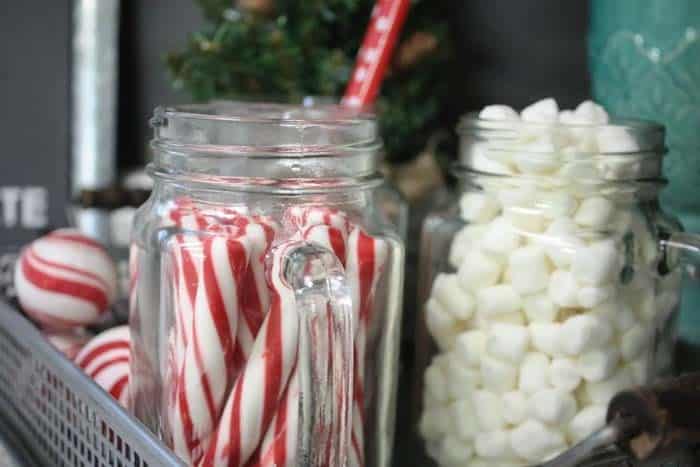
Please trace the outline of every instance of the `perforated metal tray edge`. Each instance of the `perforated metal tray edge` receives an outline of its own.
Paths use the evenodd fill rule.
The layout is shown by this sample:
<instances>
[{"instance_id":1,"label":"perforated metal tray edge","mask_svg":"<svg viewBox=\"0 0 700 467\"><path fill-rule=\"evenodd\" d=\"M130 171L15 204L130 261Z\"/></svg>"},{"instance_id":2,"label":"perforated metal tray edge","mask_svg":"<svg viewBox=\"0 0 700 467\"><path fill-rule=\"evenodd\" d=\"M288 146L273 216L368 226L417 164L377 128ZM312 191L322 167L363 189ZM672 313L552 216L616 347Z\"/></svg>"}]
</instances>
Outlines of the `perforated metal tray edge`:
<instances>
[{"instance_id":1,"label":"perforated metal tray edge","mask_svg":"<svg viewBox=\"0 0 700 467\"><path fill-rule=\"evenodd\" d=\"M47 342L36 328L10 305L0 300L0 416L4 423L10 423L23 442L43 465L52 466L168 466L184 466L182 462L146 428L128 413L111 397Z\"/></svg>"}]
</instances>

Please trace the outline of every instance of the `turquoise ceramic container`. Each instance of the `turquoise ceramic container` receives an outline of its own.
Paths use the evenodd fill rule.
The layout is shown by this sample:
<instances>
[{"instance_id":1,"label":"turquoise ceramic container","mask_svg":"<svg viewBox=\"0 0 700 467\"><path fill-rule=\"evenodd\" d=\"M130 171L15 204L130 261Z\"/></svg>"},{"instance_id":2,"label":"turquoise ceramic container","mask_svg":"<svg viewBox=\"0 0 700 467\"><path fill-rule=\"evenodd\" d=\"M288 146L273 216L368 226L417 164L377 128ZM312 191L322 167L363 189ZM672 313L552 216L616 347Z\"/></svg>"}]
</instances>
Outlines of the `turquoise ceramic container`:
<instances>
[{"instance_id":1,"label":"turquoise ceramic container","mask_svg":"<svg viewBox=\"0 0 700 467\"><path fill-rule=\"evenodd\" d=\"M687 231L700 232L700 0L592 0L589 45L589 55L594 97L615 115L640 117L662 122L667 126L667 140L670 151L665 160L664 172L670 183L660 197L665 210L677 216ZM681 324L681 335L688 339L700 344L700 287L685 287Z\"/></svg>"}]
</instances>

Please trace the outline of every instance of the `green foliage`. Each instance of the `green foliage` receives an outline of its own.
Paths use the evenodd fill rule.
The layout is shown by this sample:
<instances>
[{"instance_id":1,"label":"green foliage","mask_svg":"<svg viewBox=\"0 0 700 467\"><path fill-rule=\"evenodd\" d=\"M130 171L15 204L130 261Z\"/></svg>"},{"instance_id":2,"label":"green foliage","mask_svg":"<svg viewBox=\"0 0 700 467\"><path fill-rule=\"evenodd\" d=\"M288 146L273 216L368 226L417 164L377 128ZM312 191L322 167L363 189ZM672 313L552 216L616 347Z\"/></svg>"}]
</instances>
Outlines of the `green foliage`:
<instances>
[{"instance_id":1,"label":"green foliage","mask_svg":"<svg viewBox=\"0 0 700 467\"><path fill-rule=\"evenodd\" d=\"M193 35L185 49L168 54L167 62L175 87L186 90L195 100L203 101L215 98L248 99L262 98L298 102L303 96L341 96L347 83L374 4L374 0L267 0L265 10L232 8L233 0L198 0L207 21L205 29ZM394 68L384 83L376 107L389 160L396 162L412 158L423 148L428 137L440 124L440 113L448 94L446 76L451 55L447 27L444 20L447 16L444 0L414 0L402 37L402 41L418 31L428 33L437 40L437 48L422 56L409 66Z\"/></svg>"}]
</instances>

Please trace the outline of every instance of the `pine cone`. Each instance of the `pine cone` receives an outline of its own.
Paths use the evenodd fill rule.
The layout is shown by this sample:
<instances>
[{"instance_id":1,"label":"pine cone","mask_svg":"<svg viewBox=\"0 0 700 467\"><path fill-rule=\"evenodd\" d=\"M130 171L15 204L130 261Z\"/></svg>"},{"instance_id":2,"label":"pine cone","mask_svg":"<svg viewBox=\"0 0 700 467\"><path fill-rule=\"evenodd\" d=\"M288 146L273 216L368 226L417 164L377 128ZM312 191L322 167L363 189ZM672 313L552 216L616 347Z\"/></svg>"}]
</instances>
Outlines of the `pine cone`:
<instances>
[{"instance_id":1,"label":"pine cone","mask_svg":"<svg viewBox=\"0 0 700 467\"><path fill-rule=\"evenodd\" d=\"M240 9L256 15L266 16L270 15L274 12L275 8L275 0L238 0L237 5Z\"/></svg>"},{"instance_id":2,"label":"pine cone","mask_svg":"<svg viewBox=\"0 0 700 467\"><path fill-rule=\"evenodd\" d=\"M433 52L438 48L438 40L433 34L425 32L418 31L401 43L395 56L394 64L396 69L401 70L409 69L414 66L427 56Z\"/></svg>"}]
</instances>

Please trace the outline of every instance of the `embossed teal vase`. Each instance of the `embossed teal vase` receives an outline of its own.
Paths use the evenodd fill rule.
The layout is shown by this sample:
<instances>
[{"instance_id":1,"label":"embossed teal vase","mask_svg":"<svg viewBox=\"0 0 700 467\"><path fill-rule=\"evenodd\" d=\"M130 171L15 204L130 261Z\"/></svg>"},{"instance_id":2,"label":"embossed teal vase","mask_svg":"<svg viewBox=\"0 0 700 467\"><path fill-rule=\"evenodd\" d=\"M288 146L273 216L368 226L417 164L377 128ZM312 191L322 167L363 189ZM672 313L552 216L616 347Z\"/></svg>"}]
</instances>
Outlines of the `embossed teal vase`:
<instances>
[{"instance_id":1,"label":"embossed teal vase","mask_svg":"<svg viewBox=\"0 0 700 467\"><path fill-rule=\"evenodd\" d=\"M616 115L644 118L662 122L666 125L669 151L664 163L664 172L670 183L660 196L663 207L679 219L687 231L700 232L700 0L592 0L589 45L589 55L594 97ZM681 336L696 343L700 343L700 287L685 287L681 320Z\"/></svg>"}]
</instances>

